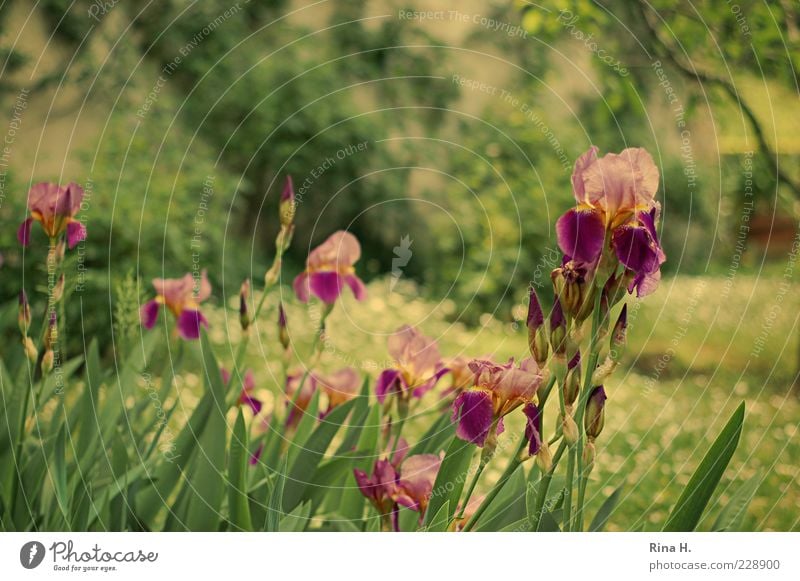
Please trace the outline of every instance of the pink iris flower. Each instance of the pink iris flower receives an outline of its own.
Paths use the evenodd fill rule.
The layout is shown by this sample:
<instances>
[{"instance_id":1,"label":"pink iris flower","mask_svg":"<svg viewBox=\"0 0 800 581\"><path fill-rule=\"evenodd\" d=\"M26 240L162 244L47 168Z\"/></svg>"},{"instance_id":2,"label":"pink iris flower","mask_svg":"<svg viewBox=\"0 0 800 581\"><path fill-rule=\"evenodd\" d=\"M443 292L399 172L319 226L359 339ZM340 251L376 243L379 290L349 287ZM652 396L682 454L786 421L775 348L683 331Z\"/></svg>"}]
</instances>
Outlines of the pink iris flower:
<instances>
[{"instance_id":1,"label":"pink iris flower","mask_svg":"<svg viewBox=\"0 0 800 581\"><path fill-rule=\"evenodd\" d=\"M317 384L327 396L328 400L328 406L326 410L322 415L323 417L329 413L336 407L358 396L361 385L361 379L356 370L350 367L345 367L333 373L325 375L315 374L315 379Z\"/></svg>"},{"instance_id":2,"label":"pink iris flower","mask_svg":"<svg viewBox=\"0 0 800 581\"><path fill-rule=\"evenodd\" d=\"M503 431L502 418L515 409L533 401L542 380L542 375L534 360L529 358L522 361L518 367L514 363L513 359L503 365L484 360L474 360L470 365L474 375L474 385L460 393L453 403L452 421L458 423L455 435L482 448L489 439L493 439Z\"/></svg>"},{"instance_id":3,"label":"pink iris flower","mask_svg":"<svg viewBox=\"0 0 800 581\"><path fill-rule=\"evenodd\" d=\"M397 519L399 505L420 513L420 520L424 516L441 463L441 457L431 454L421 454L407 457L399 467L390 460L380 459L375 463L371 476L359 469L354 469L354 476L361 492L376 508L381 515L392 515L394 531L399 530Z\"/></svg>"},{"instance_id":4,"label":"pink iris flower","mask_svg":"<svg viewBox=\"0 0 800 581\"><path fill-rule=\"evenodd\" d=\"M388 344L388 352L395 362L397 367L384 370L379 377L376 384L376 394L379 402L383 403L388 395L395 393L404 398L411 396L419 398L432 388L436 383L448 370L443 366L439 350L436 341L425 336L412 326L404 325L389 337Z\"/></svg>"},{"instance_id":5,"label":"pink iris flower","mask_svg":"<svg viewBox=\"0 0 800 581\"><path fill-rule=\"evenodd\" d=\"M162 304L172 312L177 321L177 329L180 336L187 340L194 340L199 338L201 325L207 327L208 323L200 310L200 303L209 297L211 293L211 286L203 269L198 289L195 293L195 282L192 274L188 273L180 279L154 279L152 283L156 291L156 297L141 307L141 323L148 331L155 325Z\"/></svg>"},{"instance_id":6,"label":"pink iris flower","mask_svg":"<svg viewBox=\"0 0 800 581\"><path fill-rule=\"evenodd\" d=\"M30 243L31 227L34 220L39 222L49 238L54 239L66 231L67 242L70 249L86 238L86 230L83 224L74 218L80 208L85 191L75 183L71 183L66 186L61 186L57 184L43 182L35 185L28 192L28 207L30 211L30 217L23 221L18 230L17 235L18 240L24 247Z\"/></svg>"},{"instance_id":7,"label":"pink iris flower","mask_svg":"<svg viewBox=\"0 0 800 581\"><path fill-rule=\"evenodd\" d=\"M592 274L608 243L618 261L625 266L630 280L629 292L636 290L638 297L654 291L660 277L660 267L666 260L656 229L661 208L654 198L659 184L659 170L649 153L641 148L629 148L618 154L610 154L597 158L598 149L593 146L576 161L572 177L573 192L578 205L561 216L556 225L559 245L565 256L565 264L572 264L574 268Z\"/></svg>"},{"instance_id":8,"label":"pink iris flower","mask_svg":"<svg viewBox=\"0 0 800 581\"><path fill-rule=\"evenodd\" d=\"M308 257L305 271L296 277L293 284L294 291L301 302L307 302L312 294L327 304L333 304L341 294L345 286L349 286L355 297L359 301L364 299L366 295L366 290L363 282L356 276L354 265L359 259L361 255L361 249L358 241L350 232L338 231L330 236L326 241L311 252Z\"/></svg>"}]
</instances>

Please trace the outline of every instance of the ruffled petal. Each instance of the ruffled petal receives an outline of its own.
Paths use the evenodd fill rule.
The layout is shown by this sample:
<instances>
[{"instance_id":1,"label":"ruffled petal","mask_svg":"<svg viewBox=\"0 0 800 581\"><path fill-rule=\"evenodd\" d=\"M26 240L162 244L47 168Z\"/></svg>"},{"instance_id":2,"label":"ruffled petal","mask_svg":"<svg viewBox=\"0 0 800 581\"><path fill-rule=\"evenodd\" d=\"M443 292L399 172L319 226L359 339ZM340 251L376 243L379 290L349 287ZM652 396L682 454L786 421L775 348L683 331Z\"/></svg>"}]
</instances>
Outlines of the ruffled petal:
<instances>
[{"instance_id":1,"label":"ruffled petal","mask_svg":"<svg viewBox=\"0 0 800 581\"><path fill-rule=\"evenodd\" d=\"M17 232L17 238L19 242L22 246L26 247L30 244L31 228L33 219L29 217L22 222Z\"/></svg>"},{"instance_id":2,"label":"ruffled petal","mask_svg":"<svg viewBox=\"0 0 800 581\"><path fill-rule=\"evenodd\" d=\"M86 239L87 233L86 229L82 222L75 220L68 222L66 233L68 246L71 250L80 242Z\"/></svg>"},{"instance_id":3,"label":"ruffled petal","mask_svg":"<svg viewBox=\"0 0 800 581\"><path fill-rule=\"evenodd\" d=\"M396 369L386 369L379 376L375 386L376 394L379 403L383 403L386 397L392 393L399 390L400 371Z\"/></svg>"},{"instance_id":4,"label":"ruffled petal","mask_svg":"<svg viewBox=\"0 0 800 581\"><path fill-rule=\"evenodd\" d=\"M491 395L483 391L464 391L458 395L453 404L452 422L458 422L456 435L463 440L473 443L482 448L492 426L493 418L493 408Z\"/></svg>"},{"instance_id":5,"label":"ruffled petal","mask_svg":"<svg viewBox=\"0 0 800 581\"><path fill-rule=\"evenodd\" d=\"M556 226L559 247L565 255L578 262L593 264L602 251L605 235L605 225L599 212L593 209L581 208L575 208L568 211L558 219Z\"/></svg>"},{"instance_id":6,"label":"ruffled petal","mask_svg":"<svg viewBox=\"0 0 800 581\"><path fill-rule=\"evenodd\" d=\"M310 297L310 292L308 276L307 272L302 272L293 280L293 289L299 301L307 303Z\"/></svg>"},{"instance_id":7,"label":"ruffled petal","mask_svg":"<svg viewBox=\"0 0 800 581\"><path fill-rule=\"evenodd\" d=\"M360 278L353 274L345 276L345 283L349 286L355 297L359 301L363 301L366 297L366 288L363 282Z\"/></svg>"},{"instance_id":8,"label":"ruffled petal","mask_svg":"<svg viewBox=\"0 0 800 581\"><path fill-rule=\"evenodd\" d=\"M575 163L571 179L573 188L573 193L578 204L587 202L585 194L584 179L584 171L593 163L597 160L597 154L599 150L596 146L591 146L590 149L578 158Z\"/></svg>"},{"instance_id":9,"label":"ruffled petal","mask_svg":"<svg viewBox=\"0 0 800 581\"><path fill-rule=\"evenodd\" d=\"M208 325L207 321L199 310L185 309L180 315L177 320L177 327L180 336L187 340L195 340L200 337L200 325L207 327Z\"/></svg>"},{"instance_id":10,"label":"ruffled petal","mask_svg":"<svg viewBox=\"0 0 800 581\"><path fill-rule=\"evenodd\" d=\"M155 300L151 300L140 308L140 315L141 323L144 328L148 330L152 329L156 322L158 317L160 307L160 303Z\"/></svg>"},{"instance_id":11,"label":"ruffled petal","mask_svg":"<svg viewBox=\"0 0 800 581\"><path fill-rule=\"evenodd\" d=\"M326 304L332 304L337 300L341 293L344 285L344 277L336 272L325 271L321 272L314 272L309 274L309 285L312 293Z\"/></svg>"}]
</instances>

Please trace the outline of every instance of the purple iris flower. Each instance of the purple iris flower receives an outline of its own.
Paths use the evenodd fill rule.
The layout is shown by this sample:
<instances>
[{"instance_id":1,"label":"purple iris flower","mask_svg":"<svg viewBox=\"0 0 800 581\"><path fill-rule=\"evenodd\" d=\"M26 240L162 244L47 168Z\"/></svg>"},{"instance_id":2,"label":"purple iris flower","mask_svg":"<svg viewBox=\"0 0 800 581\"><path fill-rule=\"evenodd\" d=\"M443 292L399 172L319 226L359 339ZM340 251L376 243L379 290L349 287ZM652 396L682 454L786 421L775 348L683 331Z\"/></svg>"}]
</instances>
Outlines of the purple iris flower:
<instances>
[{"instance_id":1,"label":"purple iris flower","mask_svg":"<svg viewBox=\"0 0 800 581\"><path fill-rule=\"evenodd\" d=\"M388 338L388 352L395 362L396 367L384 370L380 375L376 383L376 394L379 402L383 403L390 394L396 393L403 399L411 396L419 398L432 388L448 370L444 367L436 341L425 336L417 329L405 324Z\"/></svg>"},{"instance_id":2,"label":"purple iris flower","mask_svg":"<svg viewBox=\"0 0 800 581\"><path fill-rule=\"evenodd\" d=\"M349 286L356 299L360 301L366 297L366 289L363 282L355 274L354 264L359 260L361 253L360 244L354 235L344 231L339 231L331 235L328 239L309 254L305 271L296 277L293 284L294 291L301 302L307 302L312 294L327 304L333 304L340 296L345 286Z\"/></svg>"},{"instance_id":3,"label":"purple iris flower","mask_svg":"<svg viewBox=\"0 0 800 581\"><path fill-rule=\"evenodd\" d=\"M21 245L27 246L30 241L32 221L38 221L49 238L54 239L66 231L67 243L70 249L86 238L86 230L83 224L74 218L80 208L85 191L75 183L71 183L66 186L44 182L35 184L28 192L28 208L31 214L20 226L17 233L17 238Z\"/></svg>"},{"instance_id":4,"label":"purple iris flower","mask_svg":"<svg viewBox=\"0 0 800 581\"><path fill-rule=\"evenodd\" d=\"M152 283L156 291L156 298L143 305L140 310L142 325L149 330L156 324L161 305L166 306L176 318L178 334L186 340L194 340L199 338L201 325L207 327L208 323L200 310L200 303L209 297L211 293L211 287L204 269L201 275L199 287L196 293L194 288L195 284L192 274L188 273L181 279L154 279Z\"/></svg>"},{"instance_id":5,"label":"purple iris flower","mask_svg":"<svg viewBox=\"0 0 800 581\"><path fill-rule=\"evenodd\" d=\"M502 418L518 407L531 402L535 396L543 378L534 359L529 358L522 361L518 368L514 363L513 359L503 365L484 360L475 360L469 365L475 376L474 387L462 391L453 403L452 421L457 423L456 436L483 448L489 438L493 438L503 431Z\"/></svg>"}]
</instances>

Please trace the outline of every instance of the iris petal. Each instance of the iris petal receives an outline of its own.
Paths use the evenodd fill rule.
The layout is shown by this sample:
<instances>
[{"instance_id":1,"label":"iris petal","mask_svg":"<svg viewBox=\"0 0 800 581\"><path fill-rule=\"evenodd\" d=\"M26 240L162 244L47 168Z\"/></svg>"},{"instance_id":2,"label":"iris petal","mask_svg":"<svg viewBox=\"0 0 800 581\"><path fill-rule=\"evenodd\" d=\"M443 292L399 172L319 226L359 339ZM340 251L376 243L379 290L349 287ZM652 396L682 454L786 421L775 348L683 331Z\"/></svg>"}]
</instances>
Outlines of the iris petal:
<instances>
[{"instance_id":1,"label":"iris petal","mask_svg":"<svg viewBox=\"0 0 800 581\"><path fill-rule=\"evenodd\" d=\"M602 250L605 236L605 227L600 213L593 209L575 208L568 211L558 219L556 226L558 242L559 246L563 253L578 262L593 263L599 256Z\"/></svg>"},{"instance_id":2,"label":"iris petal","mask_svg":"<svg viewBox=\"0 0 800 581\"><path fill-rule=\"evenodd\" d=\"M475 444L482 448L489 433L493 420L493 407L490 393L479 391L463 391L456 399L453 404L452 421L459 422L455 433L461 439Z\"/></svg>"}]
</instances>

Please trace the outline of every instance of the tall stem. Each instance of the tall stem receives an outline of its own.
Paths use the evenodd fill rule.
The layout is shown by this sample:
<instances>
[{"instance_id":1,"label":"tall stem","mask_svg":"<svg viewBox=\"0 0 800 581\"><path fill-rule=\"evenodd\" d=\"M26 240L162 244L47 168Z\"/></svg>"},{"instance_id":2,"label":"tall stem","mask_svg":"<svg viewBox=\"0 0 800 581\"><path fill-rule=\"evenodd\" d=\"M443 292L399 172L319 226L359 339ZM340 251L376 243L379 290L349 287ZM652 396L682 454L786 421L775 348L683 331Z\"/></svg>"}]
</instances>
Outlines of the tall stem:
<instances>
[{"instance_id":1,"label":"tall stem","mask_svg":"<svg viewBox=\"0 0 800 581\"><path fill-rule=\"evenodd\" d=\"M583 420L586 406L592 387L592 377L599 358L599 333L601 322L601 309L602 289L598 288L596 294L593 314L592 331L590 341L589 360L585 372L583 389L580 395L575 418L578 428L578 438L576 451L578 466L578 500L575 525L575 530L583 531L583 516L585 493L588 475L583 464L583 454L585 435L584 424Z\"/></svg>"},{"instance_id":2,"label":"tall stem","mask_svg":"<svg viewBox=\"0 0 800 581\"><path fill-rule=\"evenodd\" d=\"M547 495L554 473L561 458L566 448L566 444L563 439L553 457L553 461L551 469L540 479L534 511L534 521L531 525L531 530L537 531L538 529Z\"/></svg>"}]
</instances>

